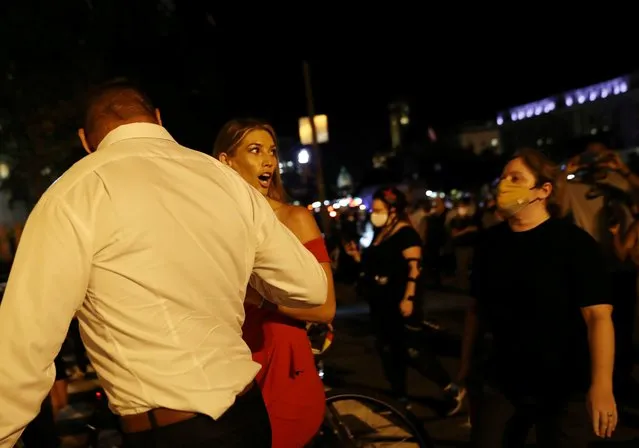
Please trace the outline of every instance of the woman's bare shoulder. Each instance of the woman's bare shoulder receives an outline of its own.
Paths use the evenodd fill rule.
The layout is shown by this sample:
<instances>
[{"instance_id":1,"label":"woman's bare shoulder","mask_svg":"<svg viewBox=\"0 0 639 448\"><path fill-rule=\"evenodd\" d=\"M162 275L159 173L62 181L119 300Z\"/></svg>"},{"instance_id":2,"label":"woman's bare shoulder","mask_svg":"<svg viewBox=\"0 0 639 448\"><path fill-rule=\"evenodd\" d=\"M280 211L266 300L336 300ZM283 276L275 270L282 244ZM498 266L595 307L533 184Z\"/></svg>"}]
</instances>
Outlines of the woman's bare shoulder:
<instances>
[{"instance_id":1,"label":"woman's bare shoulder","mask_svg":"<svg viewBox=\"0 0 639 448\"><path fill-rule=\"evenodd\" d=\"M322 236L314 216L310 211L303 207L290 205L286 205L282 208L280 218L281 222L289 228L303 243Z\"/></svg>"}]
</instances>

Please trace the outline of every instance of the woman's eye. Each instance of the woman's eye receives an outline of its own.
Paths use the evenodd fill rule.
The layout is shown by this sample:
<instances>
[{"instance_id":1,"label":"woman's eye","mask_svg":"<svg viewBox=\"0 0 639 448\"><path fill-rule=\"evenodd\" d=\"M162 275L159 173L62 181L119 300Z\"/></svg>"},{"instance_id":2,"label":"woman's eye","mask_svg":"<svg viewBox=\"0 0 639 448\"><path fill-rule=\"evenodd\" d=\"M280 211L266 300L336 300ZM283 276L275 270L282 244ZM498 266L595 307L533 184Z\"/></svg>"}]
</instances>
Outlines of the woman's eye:
<instances>
[{"instance_id":1,"label":"woman's eye","mask_svg":"<svg viewBox=\"0 0 639 448\"><path fill-rule=\"evenodd\" d=\"M251 146L253 147L249 147L249 152L254 153L258 153L259 151L259 147L255 146Z\"/></svg>"}]
</instances>

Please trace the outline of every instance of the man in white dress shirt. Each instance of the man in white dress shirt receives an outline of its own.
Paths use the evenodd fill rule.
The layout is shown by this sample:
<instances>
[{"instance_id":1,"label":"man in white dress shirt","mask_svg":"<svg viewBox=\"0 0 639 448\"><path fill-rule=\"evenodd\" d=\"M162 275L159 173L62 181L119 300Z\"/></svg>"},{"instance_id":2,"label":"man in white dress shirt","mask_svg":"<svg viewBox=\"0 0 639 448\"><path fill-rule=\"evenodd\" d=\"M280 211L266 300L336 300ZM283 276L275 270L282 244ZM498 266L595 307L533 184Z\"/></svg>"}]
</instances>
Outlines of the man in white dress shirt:
<instances>
[{"instance_id":1,"label":"man in white dress shirt","mask_svg":"<svg viewBox=\"0 0 639 448\"><path fill-rule=\"evenodd\" d=\"M26 424L35 417L55 378L54 358L60 349L74 314L78 313L83 341L113 409L119 416L129 446L177 447L202 446L259 448L270 446L270 425L258 387L252 387L259 365L252 361L250 351L242 339L243 301L248 281L273 302L295 307L322 305L328 293L324 271L312 254L278 221L264 197L230 169L209 156L180 146L162 126L159 113L139 90L123 81L104 86L91 97L80 139L90 155L78 162L47 190L30 215L19 245L0 312L0 448L13 446Z\"/></svg>"}]
</instances>

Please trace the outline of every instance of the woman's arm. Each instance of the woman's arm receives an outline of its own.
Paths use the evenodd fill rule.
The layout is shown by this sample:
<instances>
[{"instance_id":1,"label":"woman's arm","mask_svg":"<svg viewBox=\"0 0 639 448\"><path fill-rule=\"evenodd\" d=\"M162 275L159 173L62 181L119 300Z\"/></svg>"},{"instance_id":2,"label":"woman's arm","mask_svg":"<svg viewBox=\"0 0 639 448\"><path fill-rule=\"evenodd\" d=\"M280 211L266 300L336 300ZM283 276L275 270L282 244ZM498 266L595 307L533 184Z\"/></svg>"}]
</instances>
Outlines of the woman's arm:
<instances>
[{"instance_id":1,"label":"woman's arm","mask_svg":"<svg viewBox=\"0 0 639 448\"><path fill-rule=\"evenodd\" d=\"M602 304L582 308L582 314L588 330L588 338L591 360L591 385L589 393L589 411L591 415L595 434L601 437L610 437L617 423L617 412L613 390L613 383L612 379L613 371L615 346L614 329L611 315L613 310L611 305Z\"/></svg>"},{"instance_id":2,"label":"woman's arm","mask_svg":"<svg viewBox=\"0 0 639 448\"><path fill-rule=\"evenodd\" d=\"M418 245L413 247L410 247L402 251L403 256L407 261L409 265L408 277L404 295L404 299L415 296L416 292L416 286L421 270L420 266L421 258L421 249Z\"/></svg>"},{"instance_id":3,"label":"woman's arm","mask_svg":"<svg viewBox=\"0 0 639 448\"><path fill-rule=\"evenodd\" d=\"M329 261L321 264L326 274L328 285L328 294L325 304L312 308L303 309L297 308L291 308L279 305L278 311L287 316L298 320L319 323L330 323L334 318L336 307L336 303L331 265ZM322 237L322 235L313 216L305 208L297 207L292 207L284 223L300 240L303 243Z\"/></svg>"},{"instance_id":4,"label":"woman's arm","mask_svg":"<svg viewBox=\"0 0 639 448\"><path fill-rule=\"evenodd\" d=\"M406 317L410 316L413 312L413 307L414 305L413 300L416 294L416 288L421 269L420 267L421 259L421 247L417 246L413 246L402 251L402 254L409 264L408 277L406 280L406 285L404 295L402 300L400 303L400 309L403 316Z\"/></svg>"}]
</instances>

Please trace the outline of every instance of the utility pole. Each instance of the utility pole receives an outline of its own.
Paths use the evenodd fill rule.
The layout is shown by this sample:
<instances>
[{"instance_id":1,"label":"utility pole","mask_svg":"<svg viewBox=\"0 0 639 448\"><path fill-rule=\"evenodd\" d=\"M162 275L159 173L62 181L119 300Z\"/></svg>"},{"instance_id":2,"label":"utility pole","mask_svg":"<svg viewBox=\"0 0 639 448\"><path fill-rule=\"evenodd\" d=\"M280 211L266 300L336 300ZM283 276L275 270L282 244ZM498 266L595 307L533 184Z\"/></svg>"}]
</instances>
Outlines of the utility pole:
<instances>
[{"instance_id":1,"label":"utility pole","mask_svg":"<svg viewBox=\"0 0 639 448\"><path fill-rule=\"evenodd\" d=\"M317 131L315 125L315 112L313 94L310 73L310 68L308 62L304 61L303 65L307 105L307 111L309 118L312 134L312 155L315 162L316 170L316 183L320 203L321 201L320 213L321 221L324 233L327 237L330 233L331 227L327 208L324 204L326 197L325 185L323 171L323 167L321 157L321 152L317 136Z\"/></svg>"}]
</instances>

